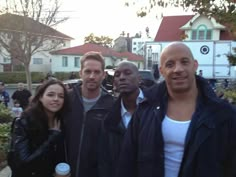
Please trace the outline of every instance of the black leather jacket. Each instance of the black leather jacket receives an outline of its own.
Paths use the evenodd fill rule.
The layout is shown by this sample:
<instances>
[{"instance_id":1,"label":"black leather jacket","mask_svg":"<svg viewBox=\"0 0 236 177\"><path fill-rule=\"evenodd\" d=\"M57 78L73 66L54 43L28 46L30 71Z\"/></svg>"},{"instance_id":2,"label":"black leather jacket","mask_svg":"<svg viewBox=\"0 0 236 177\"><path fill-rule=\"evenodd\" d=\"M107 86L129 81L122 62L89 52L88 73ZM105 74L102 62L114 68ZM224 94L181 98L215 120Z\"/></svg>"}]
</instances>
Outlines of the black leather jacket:
<instances>
[{"instance_id":1,"label":"black leather jacket","mask_svg":"<svg viewBox=\"0 0 236 177\"><path fill-rule=\"evenodd\" d=\"M11 144L10 159L8 159L10 164L14 163L15 165L11 167L13 173L12 177L52 177L54 172L55 165L60 162L64 161L64 147L63 142L64 144L62 133L59 131L46 129L46 131L39 132L37 129L32 128L34 123L31 121L30 116L33 116L28 114L24 114L21 118L17 118L14 123L12 135L12 139Z\"/></svg>"}]
</instances>

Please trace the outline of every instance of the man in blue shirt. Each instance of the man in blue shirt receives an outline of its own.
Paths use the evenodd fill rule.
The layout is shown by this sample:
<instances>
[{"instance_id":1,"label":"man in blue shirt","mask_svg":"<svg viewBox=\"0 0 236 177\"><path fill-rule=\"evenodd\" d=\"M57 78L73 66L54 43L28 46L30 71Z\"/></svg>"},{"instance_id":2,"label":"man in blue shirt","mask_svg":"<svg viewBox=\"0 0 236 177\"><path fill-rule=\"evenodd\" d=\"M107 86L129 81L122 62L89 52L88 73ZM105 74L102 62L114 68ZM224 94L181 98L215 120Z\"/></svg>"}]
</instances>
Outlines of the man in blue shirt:
<instances>
[{"instance_id":1,"label":"man in blue shirt","mask_svg":"<svg viewBox=\"0 0 236 177\"><path fill-rule=\"evenodd\" d=\"M5 86L4 82L0 81L0 103L3 103L7 108L8 106L8 105L10 98L9 100L9 95L7 91L5 91Z\"/></svg>"}]
</instances>

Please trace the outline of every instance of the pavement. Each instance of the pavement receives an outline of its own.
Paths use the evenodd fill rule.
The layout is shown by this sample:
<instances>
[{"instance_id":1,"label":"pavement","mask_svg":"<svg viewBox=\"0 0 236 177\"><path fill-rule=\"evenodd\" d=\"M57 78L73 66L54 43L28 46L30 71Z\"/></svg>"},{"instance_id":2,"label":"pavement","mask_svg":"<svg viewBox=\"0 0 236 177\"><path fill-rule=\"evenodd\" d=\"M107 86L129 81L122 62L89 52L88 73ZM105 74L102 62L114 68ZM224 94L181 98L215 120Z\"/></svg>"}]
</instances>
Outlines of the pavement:
<instances>
[{"instance_id":1,"label":"pavement","mask_svg":"<svg viewBox=\"0 0 236 177\"><path fill-rule=\"evenodd\" d=\"M7 166L1 170L0 173L0 177L11 177L11 168L10 170L9 166Z\"/></svg>"}]
</instances>

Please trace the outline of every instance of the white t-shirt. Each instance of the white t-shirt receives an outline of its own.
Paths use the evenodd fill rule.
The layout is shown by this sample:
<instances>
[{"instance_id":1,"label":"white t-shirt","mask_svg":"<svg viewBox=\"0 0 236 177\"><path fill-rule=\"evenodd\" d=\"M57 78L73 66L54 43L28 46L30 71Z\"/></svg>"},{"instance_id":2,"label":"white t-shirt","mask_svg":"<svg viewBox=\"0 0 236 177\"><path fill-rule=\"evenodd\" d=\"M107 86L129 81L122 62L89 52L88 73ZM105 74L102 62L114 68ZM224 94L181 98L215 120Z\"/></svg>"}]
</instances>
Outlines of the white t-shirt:
<instances>
[{"instance_id":1,"label":"white t-shirt","mask_svg":"<svg viewBox=\"0 0 236 177\"><path fill-rule=\"evenodd\" d=\"M22 112L23 112L23 109L20 107L13 107L11 108L12 116L15 118L19 118L20 117Z\"/></svg>"},{"instance_id":2,"label":"white t-shirt","mask_svg":"<svg viewBox=\"0 0 236 177\"><path fill-rule=\"evenodd\" d=\"M177 121L170 118L166 115L162 123L162 132L164 140L164 144L165 170L165 177L178 177L179 169L182 161L184 150L186 134L190 124L191 120L187 121Z\"/></svg>"}]
</instances>

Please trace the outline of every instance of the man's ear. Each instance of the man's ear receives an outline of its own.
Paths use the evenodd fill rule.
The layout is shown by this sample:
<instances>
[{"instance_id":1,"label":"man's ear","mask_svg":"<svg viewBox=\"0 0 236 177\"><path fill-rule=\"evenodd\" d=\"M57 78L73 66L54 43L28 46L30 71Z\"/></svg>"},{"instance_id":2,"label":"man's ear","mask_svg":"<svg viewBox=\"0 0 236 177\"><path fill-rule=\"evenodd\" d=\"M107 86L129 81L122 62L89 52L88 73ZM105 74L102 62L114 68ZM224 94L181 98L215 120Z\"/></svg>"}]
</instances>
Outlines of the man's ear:
<instances>
[{"instance_id":1,"label":"man's ear","mask_svg":"<svg viewBox=\"0 0 236 177\"><path fill-rule=\"evenodd\" d=\"M194 65L195 73L197 70L199 65L197 60L195 58L194 61Z\"/></svg>"}]
</instances>

